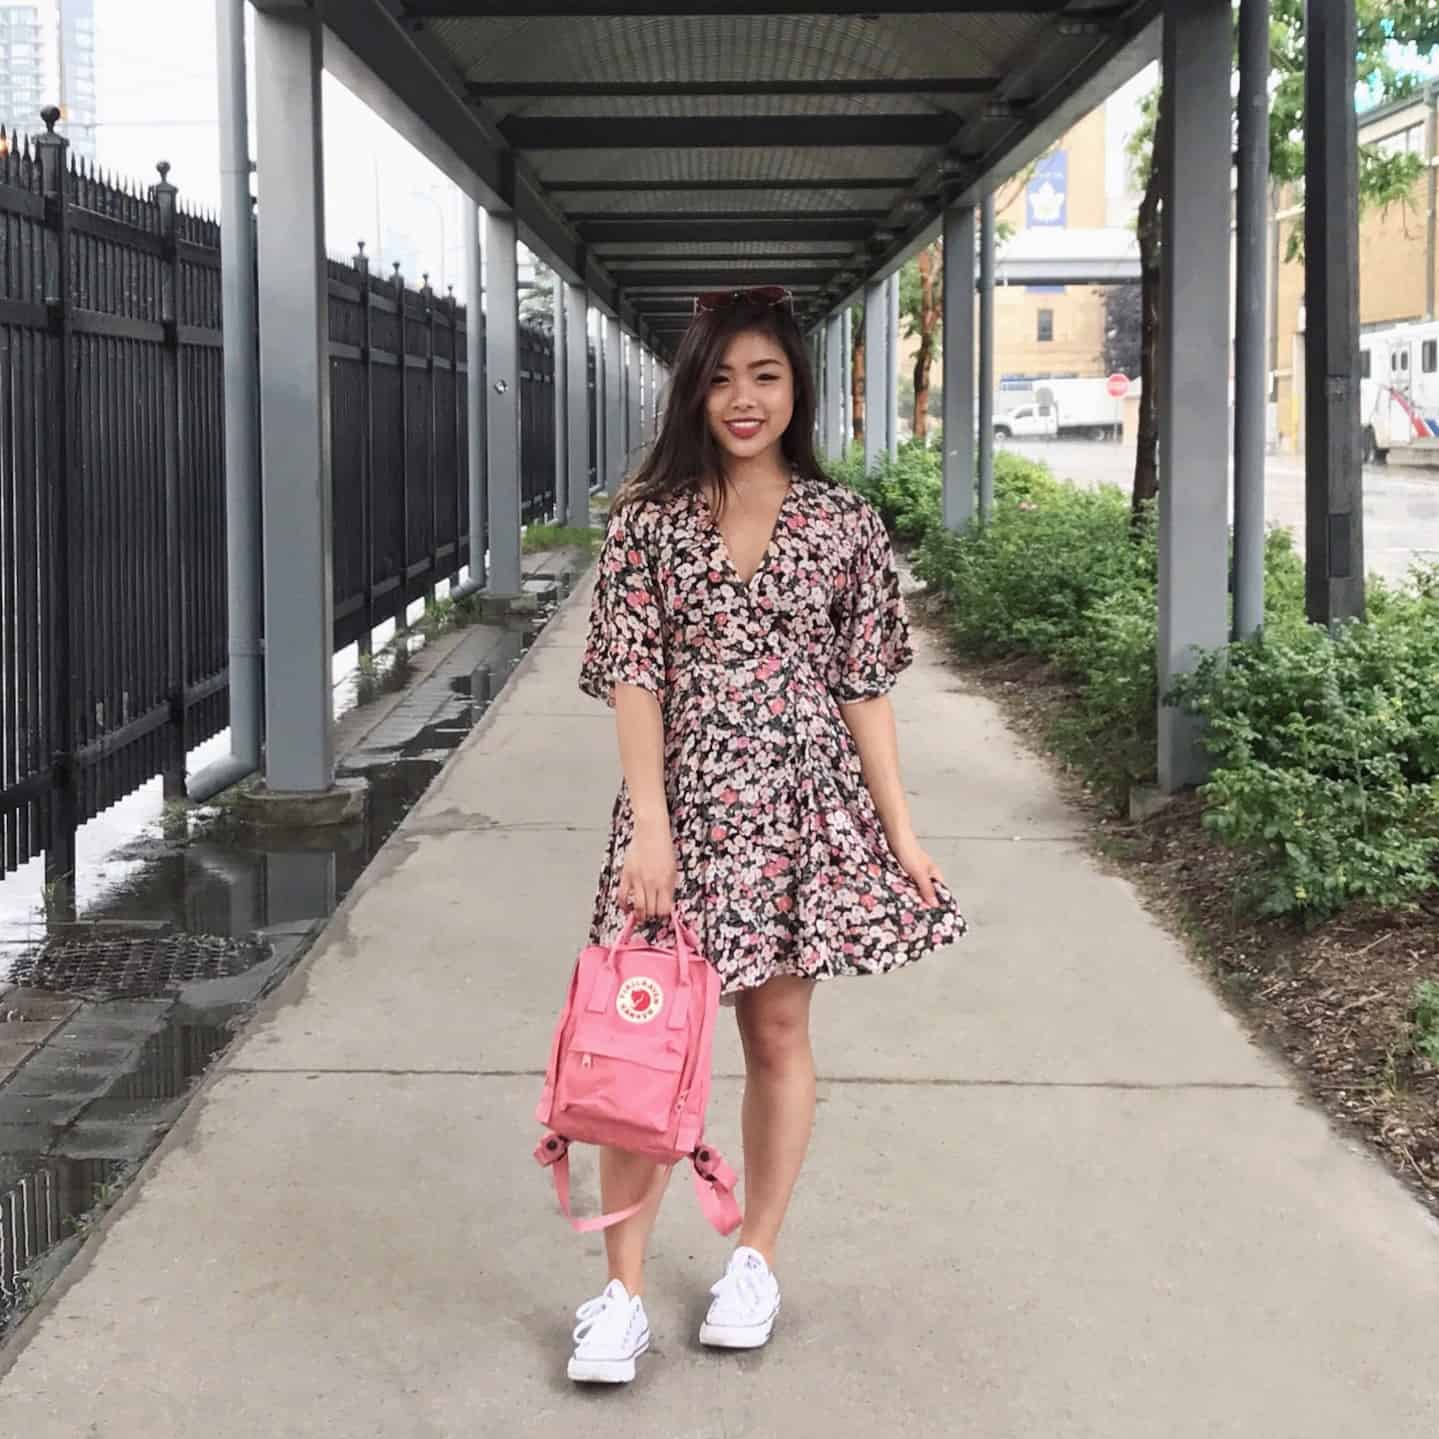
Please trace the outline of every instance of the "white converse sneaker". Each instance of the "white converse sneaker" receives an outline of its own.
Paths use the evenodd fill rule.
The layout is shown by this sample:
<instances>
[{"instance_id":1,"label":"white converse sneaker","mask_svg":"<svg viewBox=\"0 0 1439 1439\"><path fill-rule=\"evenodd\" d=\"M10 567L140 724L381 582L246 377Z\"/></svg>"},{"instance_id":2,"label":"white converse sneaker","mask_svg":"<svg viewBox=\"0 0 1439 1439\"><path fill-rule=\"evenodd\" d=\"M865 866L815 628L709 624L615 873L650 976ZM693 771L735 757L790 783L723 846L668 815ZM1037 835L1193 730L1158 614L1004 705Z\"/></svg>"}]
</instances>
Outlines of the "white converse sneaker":
<instances>
[{"instance_id":1,"label":"white converse sneaker","mask_svg":"<svg viewBox=\"0 0 1439 1439\"><path fill-rule=\"evenodd\" d=\"M714 1298L700 1332L700 1342L707 1346L735 1349L761 1348L770 1338L780 1307L780 1288L762 1255L750 1248L741 1246L732 1256L725 1275L711 1290Z\"/></svg>"},{"instance_id":2,"label":"white converse sneaker","mask_svg":"<svg viewBox=\"0 0 1439 1439\"><path fill-rule=\"evenodd\" d=\"M649 1347L650 1331L642 1300L631 1296L620 1281L612 1280L600 1296L582 1305L577 1312L578 1324L574 1331L575 1349L568 1366L568 1378L577 1382L620 1384L633 1381L636 1371L636 1361Z\"/></svg>"}]
</instances>

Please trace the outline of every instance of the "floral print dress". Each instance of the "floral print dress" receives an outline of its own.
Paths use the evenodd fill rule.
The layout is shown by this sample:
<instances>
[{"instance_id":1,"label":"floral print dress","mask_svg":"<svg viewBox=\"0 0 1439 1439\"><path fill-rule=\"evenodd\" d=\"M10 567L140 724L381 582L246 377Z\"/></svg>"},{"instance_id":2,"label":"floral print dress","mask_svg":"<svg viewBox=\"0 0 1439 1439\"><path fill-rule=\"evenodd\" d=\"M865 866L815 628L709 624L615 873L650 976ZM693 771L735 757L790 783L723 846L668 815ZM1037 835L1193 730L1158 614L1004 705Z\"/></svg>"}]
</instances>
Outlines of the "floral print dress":
<instances>
[{"instance_id":1,"label":"floral print dress","mask_svg":"<svg viewBox=\"0 0 1439 1439\"><path fill-rule=\"evenodd\" d=\"M748 585L737 572L707 503L699 493L627 506L612 517L600 559L580 688L611 703L615 684L637 685L658 696L664 718L666 787L678 869L677 902L722 978L727 998L782 974L812 978L887 972L961 936L967 927L951 893L939 885L940 904L928 910L891 850L862 775L859 755L839 705L886 694L913 657L890 541L875 510L844 486L796 476L782 504L768 549ZM617 900L621 873L634 828L628 792L622 787L614 809L609 848L599 882L591 941L611 943L624 919Z\"/></svg>"}]
</instances>

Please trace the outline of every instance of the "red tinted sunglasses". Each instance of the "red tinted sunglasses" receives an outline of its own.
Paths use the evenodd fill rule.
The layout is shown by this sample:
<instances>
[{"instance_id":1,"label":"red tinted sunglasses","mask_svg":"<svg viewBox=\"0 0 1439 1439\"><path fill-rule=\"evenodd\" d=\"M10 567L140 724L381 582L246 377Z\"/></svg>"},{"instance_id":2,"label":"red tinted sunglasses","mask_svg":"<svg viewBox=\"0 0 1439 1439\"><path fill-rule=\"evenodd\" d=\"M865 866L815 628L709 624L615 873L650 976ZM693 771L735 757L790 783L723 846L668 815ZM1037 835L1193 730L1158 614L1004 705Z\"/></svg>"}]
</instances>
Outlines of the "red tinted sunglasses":
<instances>
[{"instance_id":1,"label":"red tinted sunglasses","mask_svg":"<svg viewBox=\"0 0 1439 1439\"><path fill-rule=\"evenodd\" d=\"M694 314L707 313L740 303L776 305L785 304L793 305L795 296L784 286L761 286L752 288L702 293L694 301Z\"/></svg>"}]
</instances>

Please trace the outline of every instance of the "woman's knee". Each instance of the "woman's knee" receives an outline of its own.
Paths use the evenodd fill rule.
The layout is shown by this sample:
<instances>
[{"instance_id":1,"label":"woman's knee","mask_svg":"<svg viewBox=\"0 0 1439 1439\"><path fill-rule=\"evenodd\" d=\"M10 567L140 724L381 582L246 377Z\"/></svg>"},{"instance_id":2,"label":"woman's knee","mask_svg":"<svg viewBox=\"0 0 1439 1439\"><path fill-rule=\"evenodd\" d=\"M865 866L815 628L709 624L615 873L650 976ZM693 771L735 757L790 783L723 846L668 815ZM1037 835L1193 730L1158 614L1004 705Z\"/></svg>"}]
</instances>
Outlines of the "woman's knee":
<instances>
[{"instance_id":1,"label":"woman's knee","mask_svg":"<svg viewBox=\"0 0 1439 1439\"><path fill-rule=\"evenodd\" d=\"M794 981L779 989L776 980L769 985L742 997L738 1007L738 1020L747 1057L751 1064L779 1067L809 1055L809 1036L810 984Z\"/></svg>"}]
</instances>

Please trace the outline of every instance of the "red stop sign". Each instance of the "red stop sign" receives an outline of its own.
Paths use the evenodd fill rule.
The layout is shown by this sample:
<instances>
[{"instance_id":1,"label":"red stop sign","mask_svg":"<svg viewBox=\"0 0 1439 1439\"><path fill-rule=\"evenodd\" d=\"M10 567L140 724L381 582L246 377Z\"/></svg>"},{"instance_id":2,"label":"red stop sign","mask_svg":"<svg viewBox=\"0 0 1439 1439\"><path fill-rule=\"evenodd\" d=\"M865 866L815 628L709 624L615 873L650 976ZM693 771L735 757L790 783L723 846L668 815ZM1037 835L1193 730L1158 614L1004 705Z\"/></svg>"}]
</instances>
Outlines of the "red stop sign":
<instances>
[{"instance_id":1,"label":"red stop sign","mask_svg":"<svg viewBox=\"0 0 1439 1439\"><path fill-rule=\"evenodd\" d=\"M1125 397L1129 391L1130 383L1128 377L1121 373L1116 373L1109 376L1107 382L1107 391L1110 396L1117 399Z\"/></svg>"}]
</instances>

